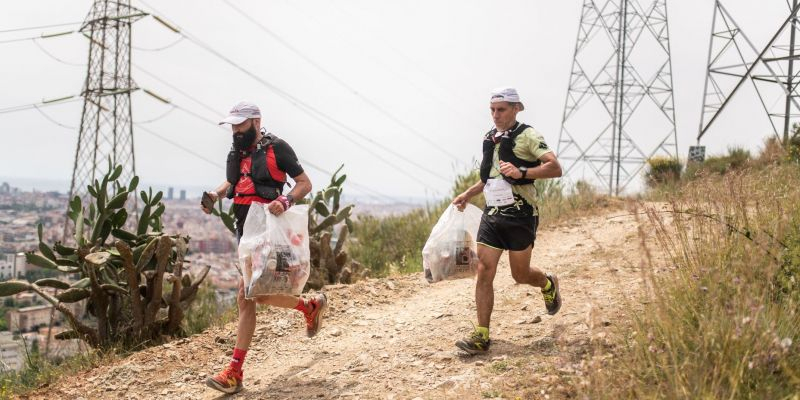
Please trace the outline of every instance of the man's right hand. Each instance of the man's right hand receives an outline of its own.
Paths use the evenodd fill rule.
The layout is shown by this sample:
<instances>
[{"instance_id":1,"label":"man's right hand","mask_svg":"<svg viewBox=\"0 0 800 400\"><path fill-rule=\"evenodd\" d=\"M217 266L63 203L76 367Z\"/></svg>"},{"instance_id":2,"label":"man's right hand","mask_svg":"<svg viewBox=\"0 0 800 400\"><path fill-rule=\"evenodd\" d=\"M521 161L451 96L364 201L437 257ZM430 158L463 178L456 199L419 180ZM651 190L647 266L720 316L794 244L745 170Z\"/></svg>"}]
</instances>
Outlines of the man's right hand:
<instances>
[{"instance_id":1,"label":"man's right hand","mask_svg":"<svg viewBox=\"0 0 800 400\"><path fill-rule=\"evenodd\" d=\"M217 193L213 191L211 191L206 193L213 199L214 205L218 200L219 197ZM207 208L201 203L201 209L207 214L211 214L212 210L208 208Z\"/></svg>"},{"instance_id":2,"label":"man's right hand","mask_svg":"<svg viewBox=\"0 0 800 400\"><path fill-rule=\"evenodd\" d=\"M470 197L465 194L467 193L462 193L453 200L452 204L456 206L457 207L459 211L463 211L465 208L470 198Z\"/></svg>"}]
</instances>

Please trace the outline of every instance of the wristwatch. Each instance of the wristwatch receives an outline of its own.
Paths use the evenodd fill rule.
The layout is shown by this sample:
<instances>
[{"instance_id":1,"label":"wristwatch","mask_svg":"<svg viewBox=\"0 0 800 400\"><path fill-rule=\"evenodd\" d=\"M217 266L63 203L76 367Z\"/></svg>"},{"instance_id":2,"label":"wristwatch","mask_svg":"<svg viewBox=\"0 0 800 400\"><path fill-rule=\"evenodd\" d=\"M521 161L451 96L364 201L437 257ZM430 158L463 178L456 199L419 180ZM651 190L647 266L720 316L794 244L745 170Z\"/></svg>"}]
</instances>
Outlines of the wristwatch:
<instances>
[{"instance_id":1,"label":"wristwatch","mask_svg":"<svg viewBox=\"0 0 800 400\"><path fill-rule=\"evenodd\" d=\"M292 195L290 194L285 195L285 196L288 201L290 205L294 205L294 199Z\"/></svg>"},{"instance_id":2,"label":"wristwatch","mask_svg":"<svg viewBox=\"0 0 800 400\"><path fill-rule=\"evenodd\" d=\"M524 166L522 166L518 168L522 175L520 179L525 179L527 174L528 168Z\"/></svg>"}]
</instances>

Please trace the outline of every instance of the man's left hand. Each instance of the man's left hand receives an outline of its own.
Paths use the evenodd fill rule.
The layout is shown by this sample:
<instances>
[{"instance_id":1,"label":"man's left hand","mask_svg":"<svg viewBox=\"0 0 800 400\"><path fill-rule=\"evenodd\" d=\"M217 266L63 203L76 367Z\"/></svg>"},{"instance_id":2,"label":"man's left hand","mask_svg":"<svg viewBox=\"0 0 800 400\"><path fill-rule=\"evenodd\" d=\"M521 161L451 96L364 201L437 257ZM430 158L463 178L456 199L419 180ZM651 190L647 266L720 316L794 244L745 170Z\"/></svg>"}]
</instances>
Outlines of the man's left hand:
<instances>
[{"instance_id":1,"label":"man's left hand","mask_svg":"<svg viewBox=\"0 0 800 400\"><path fill-rule=\"evenodd\" d=\"M279 201L273 201L268 204L268 208L269 212L276 216L278 216L282 214L285 210L283 204Z\"/></svg>"},{"instance_id":2,"label":"man's left hand","mask_svg":"<svg viewBox=\"0 0 800 400\"><path fill-rule=\"evenodd\" d=\"M500 173L505 176L515 179L519 179L522 178L522 173L517 167L510 163L502 161L500 161Z\"/></svg>"}]
</instances>

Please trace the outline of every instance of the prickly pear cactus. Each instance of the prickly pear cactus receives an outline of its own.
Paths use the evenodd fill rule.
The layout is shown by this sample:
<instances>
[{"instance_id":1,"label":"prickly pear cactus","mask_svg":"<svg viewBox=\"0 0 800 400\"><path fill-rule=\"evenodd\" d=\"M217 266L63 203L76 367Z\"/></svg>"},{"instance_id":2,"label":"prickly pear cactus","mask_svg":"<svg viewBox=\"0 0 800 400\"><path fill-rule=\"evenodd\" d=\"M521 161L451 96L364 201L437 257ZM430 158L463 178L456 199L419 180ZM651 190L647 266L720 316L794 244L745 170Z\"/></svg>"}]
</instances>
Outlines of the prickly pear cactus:
<instances>
[{"instance_id":1,"label":"prickly pear cactus","mask_svg":"<svg viewBox=\"0 0 800 400\"><path fill-rule=\"evenodd\" d=\"M345 248L346 243L353 226L351 216L354 205L341 206L341 197L347 176L339 174L343 165L333 174L329 185L315 194L309 202L309 227L312 270L308 286L317 289L328 283L352 283L365 275L364 270L358 263L351 260ZM337 234L334 241L334 232Z\"/></svg>"},{"instance_id":2,"label":"prickly pear cactus","mask_svg":"<svg viewBox=\"0 0 800 400\"><path fill-rule=\"evenodd\" d=\"M74 226L73 246L58 242L50 246L42 241L42 225L38 226L39 252L26 253L26 261L39 267L63 272L63 279L46 278L33 282L14 280L0 283L0 297L13 295L28 290L36 292L65 316L72 329L56 336L60 338L81 338L94 347L106 347L123 343L131 344L157 340L163 335L179 334L183 316L208 272L207 266L195 280L183 268L189 237L181 235L165 235L162 231L161 217L166 207L161 202L162 192L143 191L139 192L143 205L137 221L128 222L129 215L125 206L131 195L135 196L139 178L135 177L125 187L118 182L123 167L119 166L113 168L109 159L108 171L102 179L87 187L91 198L87 208L77 196L70 201L68 215ZM86 311L96 319L96 325L79 320L65 304L85 301ZM59 289L53 295L46 288Z\"/></svg>"}]
</instances>

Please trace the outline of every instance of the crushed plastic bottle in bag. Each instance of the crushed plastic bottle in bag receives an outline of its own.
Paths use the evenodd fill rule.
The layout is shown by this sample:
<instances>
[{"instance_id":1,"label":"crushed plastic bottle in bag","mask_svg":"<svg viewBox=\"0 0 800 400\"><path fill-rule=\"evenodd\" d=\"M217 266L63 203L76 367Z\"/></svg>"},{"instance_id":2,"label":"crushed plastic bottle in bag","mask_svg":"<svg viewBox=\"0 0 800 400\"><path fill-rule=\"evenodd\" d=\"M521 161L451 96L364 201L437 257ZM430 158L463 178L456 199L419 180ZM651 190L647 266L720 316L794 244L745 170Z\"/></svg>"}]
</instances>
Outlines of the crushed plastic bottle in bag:
<instances>
[{"instance_id":1,"label":"crushed plastic bottle in bag","mask_svg":"<svg viewBox=\"0 0 800 400\"><path fill-rule=\"evenodd\" d=\"M453 206L449 207L439 219L433 229L430 236L423 249L423 267L426 280L431 283L440 281L473 277L477 273L478 260L475 239L480 222L481 212L478 208L469 204L462 213Z\"/></svg>"},{"instance_id":2,"label":"crushed plastic bottle in bag","mask_svg":"<svg viewBox=\"0 0 800 400\"><path fill-rule=\"evenodd\" d=\"M280 216L271 215L263 205L253 204L248 214L239 247L239 257L244 266L245 296L251 298L262 295L281 294L300 295L308 279L310 271L310 254L308 236L308 222L307 206L300 205L291 208Z\"/></svg>"}]
</instances>

